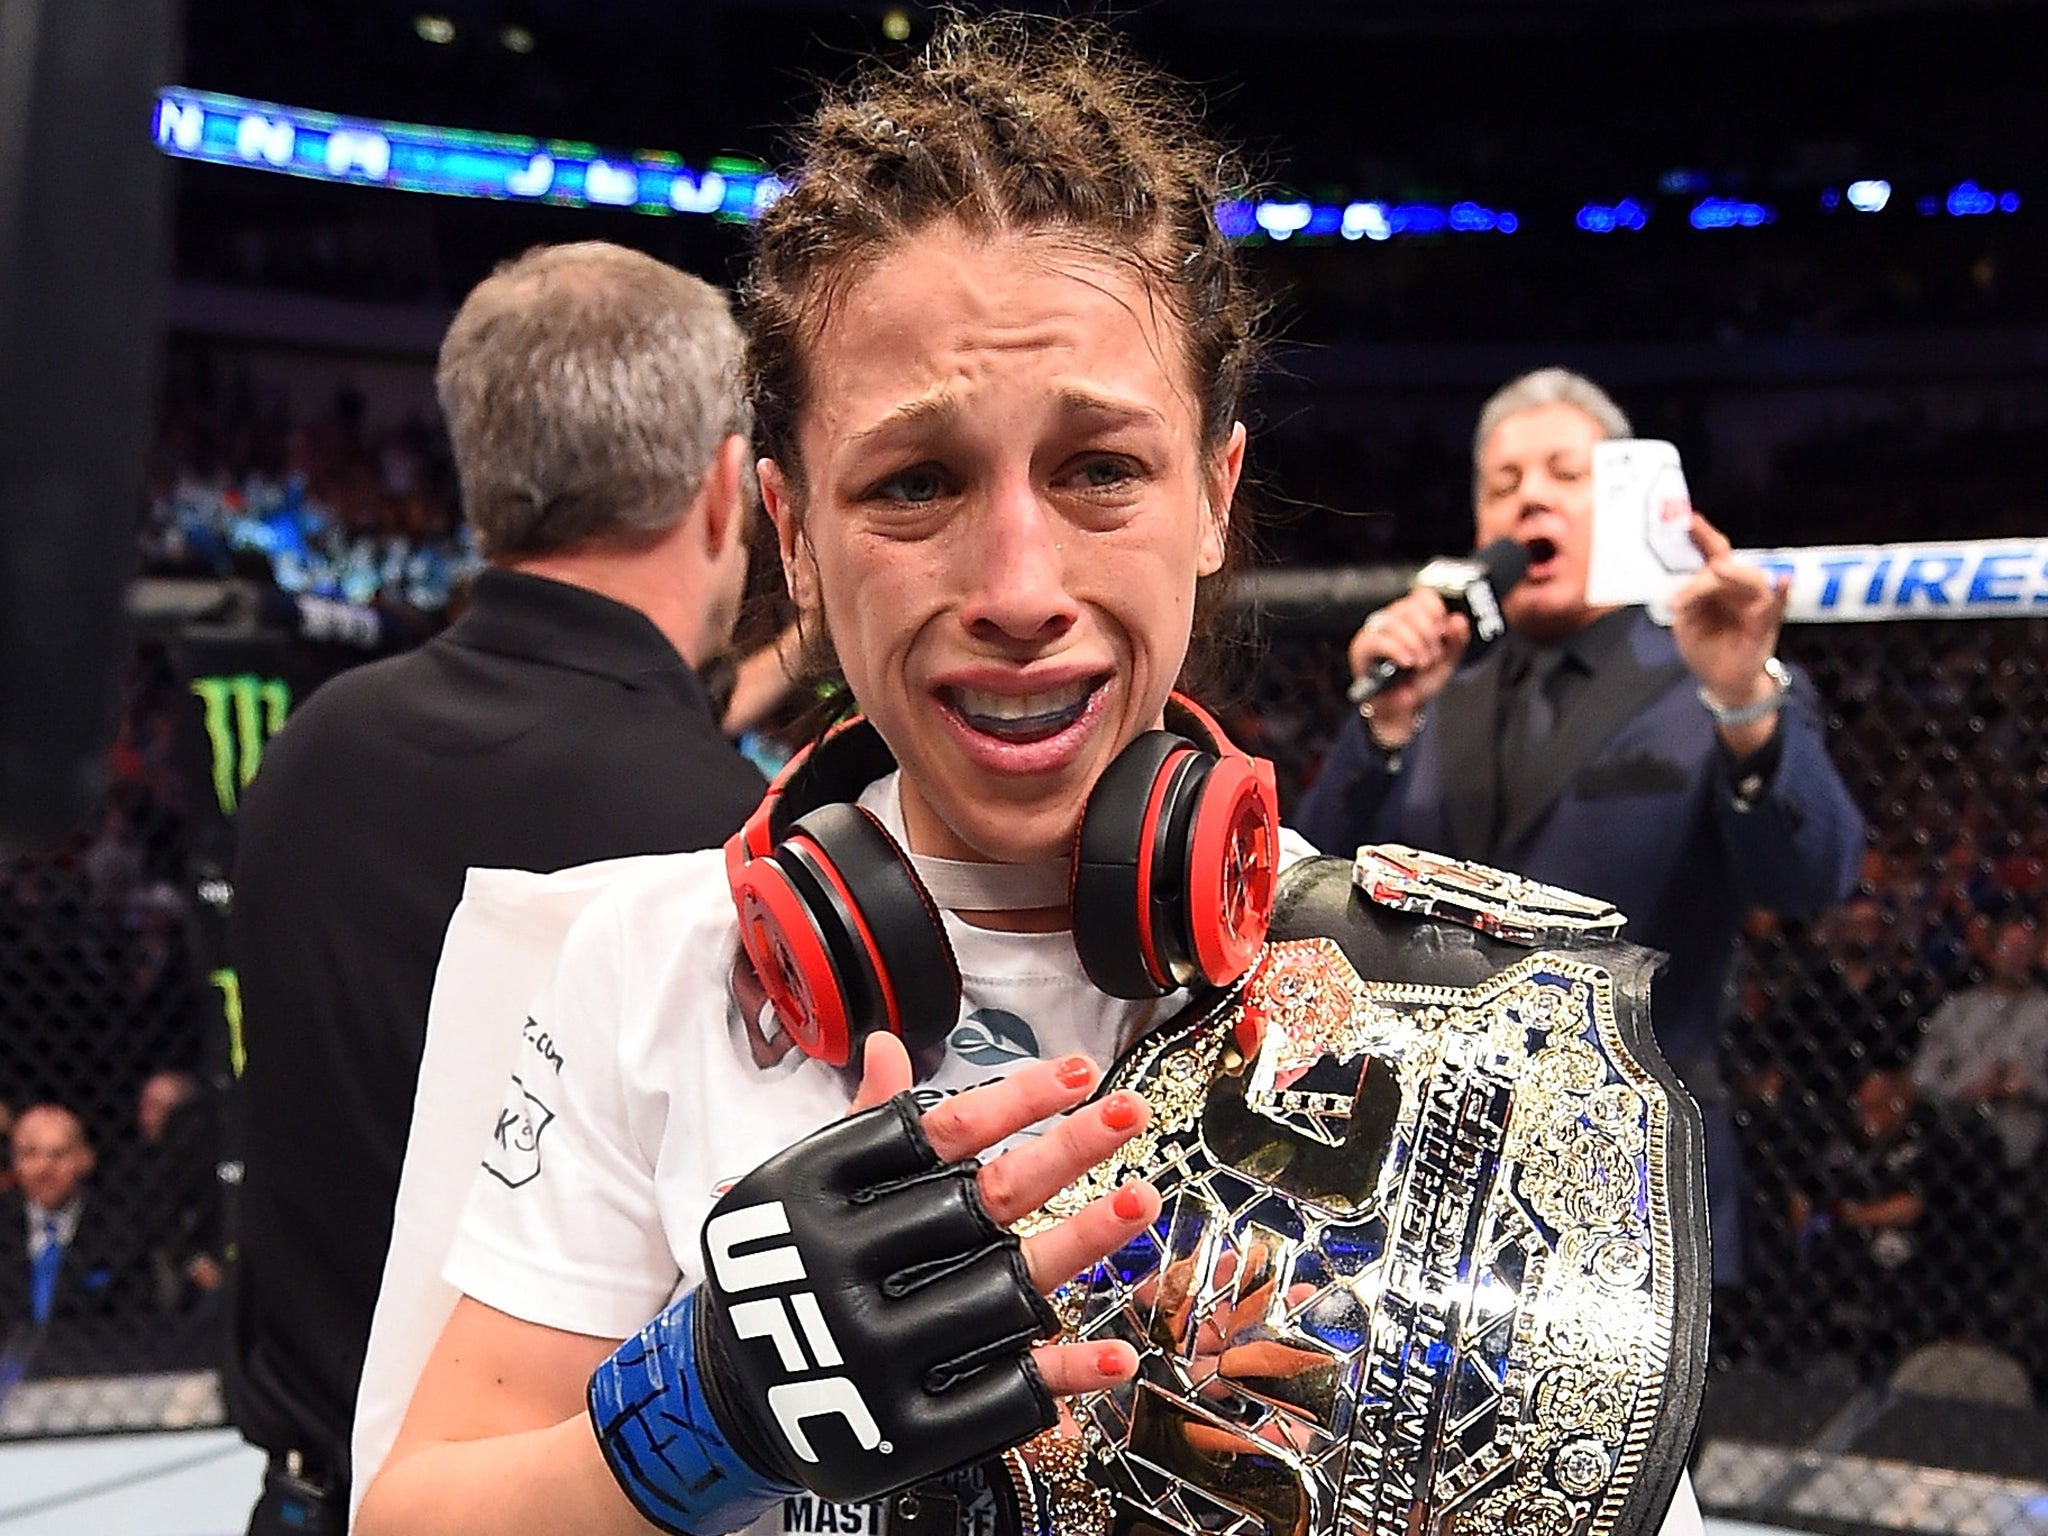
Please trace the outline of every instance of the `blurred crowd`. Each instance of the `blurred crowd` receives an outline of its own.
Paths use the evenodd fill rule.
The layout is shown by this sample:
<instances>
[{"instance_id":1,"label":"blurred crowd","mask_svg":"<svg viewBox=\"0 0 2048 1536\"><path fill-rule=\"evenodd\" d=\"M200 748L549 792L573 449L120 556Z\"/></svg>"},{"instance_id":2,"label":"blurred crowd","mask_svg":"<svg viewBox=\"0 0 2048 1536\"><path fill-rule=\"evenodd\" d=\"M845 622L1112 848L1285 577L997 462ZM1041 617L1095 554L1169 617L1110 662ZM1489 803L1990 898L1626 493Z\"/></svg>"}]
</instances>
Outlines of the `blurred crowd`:
<instances>
[{"instance_id":1,"label":"blurred crowd","mask_svg":"<svg viewBox=\"0 0 2048 1536\"><path fill-rule=\"evenodd\" d=\"M427 615L441 615L458 588L481 565L457 509L452 467L440 425L417 416L372 426L360 391L343 386L322 415L293 421L281 397L265 397L248 369L220 369L205 349L174 350L158 422L141 543L142 568L153 573L217 576L254 572L291 596L303 594Z\"/></svg>"}]
</instances>

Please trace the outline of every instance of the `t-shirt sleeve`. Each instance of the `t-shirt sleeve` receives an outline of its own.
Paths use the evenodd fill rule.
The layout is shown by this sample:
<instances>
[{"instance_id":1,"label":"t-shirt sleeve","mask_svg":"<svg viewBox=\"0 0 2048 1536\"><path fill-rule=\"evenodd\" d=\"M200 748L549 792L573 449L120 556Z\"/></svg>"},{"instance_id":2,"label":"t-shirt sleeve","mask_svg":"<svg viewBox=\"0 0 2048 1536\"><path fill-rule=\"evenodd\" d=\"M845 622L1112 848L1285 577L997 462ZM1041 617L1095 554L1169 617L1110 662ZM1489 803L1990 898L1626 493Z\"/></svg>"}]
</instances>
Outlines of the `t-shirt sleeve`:
<instances>
[{"instance_id":1,"label":"t-shirt sleeve","mask_svg":"<svg viewBox=\"0 0 2048 1536\"><path fill-rule=\"evenodd\" d=\"M572 925L558 961L524 1025L500 1109L443 1272L449 1283L487 1306L548 1327L606 1338L630 1336L667 1304L679 1279L656 1199L655 1150L636 1139L620 1043L628 961L617 904L601 898Z\"/></svg>"}]
</instances>

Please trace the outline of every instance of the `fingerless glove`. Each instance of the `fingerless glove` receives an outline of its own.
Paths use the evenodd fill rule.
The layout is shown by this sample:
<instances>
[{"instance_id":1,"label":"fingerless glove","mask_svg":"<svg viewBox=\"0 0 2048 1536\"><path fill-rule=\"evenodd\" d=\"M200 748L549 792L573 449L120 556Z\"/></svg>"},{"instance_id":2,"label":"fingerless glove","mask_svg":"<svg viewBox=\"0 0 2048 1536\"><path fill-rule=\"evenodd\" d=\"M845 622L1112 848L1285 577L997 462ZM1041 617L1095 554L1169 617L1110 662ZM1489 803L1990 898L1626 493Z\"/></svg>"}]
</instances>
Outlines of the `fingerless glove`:
<instances>
[{"instance_id":1,"label":"fingerless glove","mask_svg":"<svg viewBox=\"0 0 2048 1536\"><path fill-rule=\"evenodd\" d=\"M702 1536L744 1527L798 1485L833 1503L869 1500L1017 1444L1056 1420L1056 1407L1029 1356L1031 1345L1057 1331L1056 1316L1031 1283L1017 1238L994 1222L979 1198L976 1162L942 1163L924 1136L917 1102L907 1094L812 1134L745 1176L714 1205L703 1232L706 1280L615 1351L592 1377L589 1406L607 1462L642 1515L668 1530Z\"/></svg>"}]
</instances>

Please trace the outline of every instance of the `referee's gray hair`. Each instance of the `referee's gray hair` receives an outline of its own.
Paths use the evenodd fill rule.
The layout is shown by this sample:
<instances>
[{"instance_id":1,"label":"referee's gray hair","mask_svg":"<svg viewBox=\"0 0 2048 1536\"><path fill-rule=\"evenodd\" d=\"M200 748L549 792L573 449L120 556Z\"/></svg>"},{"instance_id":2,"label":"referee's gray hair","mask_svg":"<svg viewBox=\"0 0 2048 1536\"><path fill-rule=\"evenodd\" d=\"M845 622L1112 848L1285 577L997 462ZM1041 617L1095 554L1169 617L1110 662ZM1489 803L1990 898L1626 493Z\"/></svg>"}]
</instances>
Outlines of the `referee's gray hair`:
<instances>
[{"instance_id":1,"label":"referee's gray hair","mask_svg":"<svg viewBox=\"0 0 2048 1536\"><path fill-rule=\"evenodd\" d=\"M1594 420L1609 438L1628 438L1634 434L1628 417L1602 388L1583 376L1561 367L1549 367L1522 374L1497 390L1483 405L1473 437L1472 458L1476 497L1480 483L1480 460L1489 439L1502 421L1521 412L1552 404L1566 404L1581 410Z\"/></svg>"},{"instance_id":2,"label":"referee's gray hair","mask_svg":"<svg viewBox=\"0 0 2048 1536\"><path fill-rule=\"evenodd\" d=\"M441 345L435 383L449 431L466 515L483 554L497 559L536 555L587 542L632 543L670 528L688 510L722 441L752 431L743 385L742 338L725 295L712 285L639 252L602 241L535 248L497 268L466 297Z\"/></svg>"}]
</instances>

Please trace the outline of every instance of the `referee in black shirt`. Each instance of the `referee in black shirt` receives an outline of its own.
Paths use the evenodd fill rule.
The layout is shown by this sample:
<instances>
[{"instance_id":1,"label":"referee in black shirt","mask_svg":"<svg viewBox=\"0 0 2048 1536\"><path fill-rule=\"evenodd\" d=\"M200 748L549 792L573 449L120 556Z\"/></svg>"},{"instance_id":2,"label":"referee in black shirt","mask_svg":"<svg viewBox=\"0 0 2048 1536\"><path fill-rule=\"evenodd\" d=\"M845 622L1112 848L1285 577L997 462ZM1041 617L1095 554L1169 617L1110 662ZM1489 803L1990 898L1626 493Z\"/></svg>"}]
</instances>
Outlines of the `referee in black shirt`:
<instances>
[{"instance_id":1,"label":"referee in black shirt","mask_svg":"<svg viewBox=\"0 0 2048 1536\"><path fill-rule=\"evenodd\" d=\"M316 691L269 746L239 811L230 943L240 985L247 1065L236 1087L245 1166L234 1290L230 1400L243 1435L270 1454L270 1472L249 1526L254 1533L342 1531L348 1505L350 1424L404 1156L431 985L444 931L471 866L551 870L604 858L716 846L738 827L764 789L759 775L725 740L694 669L727 644L743 588L752 487L739 332L719 290L646 256L607 244L543 247L501 268L469 294L442 344L437 377L468 520L488 561L458 622L415 652L347 672Z\"/></svg>"}]
</instances>

